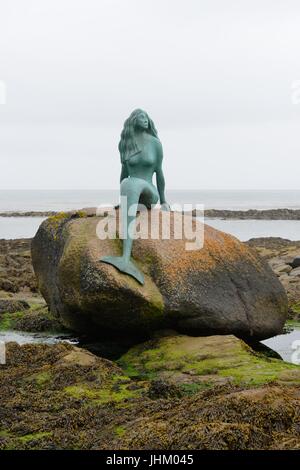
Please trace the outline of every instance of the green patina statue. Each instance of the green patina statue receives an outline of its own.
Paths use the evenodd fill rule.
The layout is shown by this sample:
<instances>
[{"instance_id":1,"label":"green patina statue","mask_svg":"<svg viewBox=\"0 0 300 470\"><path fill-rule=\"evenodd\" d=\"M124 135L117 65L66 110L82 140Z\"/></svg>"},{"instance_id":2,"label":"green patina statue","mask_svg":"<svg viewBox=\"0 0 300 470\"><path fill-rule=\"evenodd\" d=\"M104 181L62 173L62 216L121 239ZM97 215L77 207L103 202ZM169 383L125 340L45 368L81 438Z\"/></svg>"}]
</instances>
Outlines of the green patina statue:
<instances>
[{"instance_id":1,"label":"green patina statue","mask_svg":"<svg viewBox=\"0 0 300 470\"><path fill-rule=\"evenodd\" d=\"M124 124L119 145L119 149L122 167L120 181L121 207L122 224L124 233L123 240L123 253L121 257L109 256L101 258L101 261L115 266L118 270L135 278L139 283L144 284L144 276L130 259L131 255L133 239L129 229L136 218L138 204L141 203L149 208L160 200L161 210L171 210L165 199L165 182L162 169L163 149L153 122L145 111L136 108L131 114ZM152 182L153 174L156 173L157 189Z\"/></svg>"}]
</instances>

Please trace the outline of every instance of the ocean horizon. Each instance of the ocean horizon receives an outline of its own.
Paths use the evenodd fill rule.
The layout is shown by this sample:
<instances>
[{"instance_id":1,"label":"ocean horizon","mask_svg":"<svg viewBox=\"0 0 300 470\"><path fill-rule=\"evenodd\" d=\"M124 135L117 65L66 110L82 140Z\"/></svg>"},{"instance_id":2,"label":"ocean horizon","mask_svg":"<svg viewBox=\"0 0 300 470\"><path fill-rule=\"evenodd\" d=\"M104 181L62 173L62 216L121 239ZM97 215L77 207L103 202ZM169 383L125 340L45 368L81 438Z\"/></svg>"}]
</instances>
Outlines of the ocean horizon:
<instances>
[{"instance_id":1,"label":"ocean horizon","mask_svg":"<svg viewBox=\"0 0 300 470\"><path fill-rule=\"evenodd\" d=\"M234 210L263 209L278 209L283 208L300 209L300 190L284 190L278 191L266 190L170 190L167 193L167 198L170 204L203 204L205 209L223 209ZM0 212L63 211L97 206L101 204L117 204L119 200L119 190L0 190ZM210 219L206 218L205 222L213 227L231 234L244 241L251 238L272 236L295 240L300 240L300 221L296 220L234 220ZM33 237L44 217L0 217L0 239L29 238Z\"/></svg>"},{"instance_id":2,"label":"ocean horizon","mask_svg":"<svg viewBox=\"0 0 300 470\"><path fill-rule=\"evenodd\" d=\"M263 209L277 209L281 208L300 209L300 190L175 190L166 190L167 201L171 204L203 204L205 209L223 209L234 210ZM109 190L0 190L0 212L17 211L64 211L97 206L101 204L117 204L119 200L119 189L113 189Z\"/></svg>"}]
</instances>

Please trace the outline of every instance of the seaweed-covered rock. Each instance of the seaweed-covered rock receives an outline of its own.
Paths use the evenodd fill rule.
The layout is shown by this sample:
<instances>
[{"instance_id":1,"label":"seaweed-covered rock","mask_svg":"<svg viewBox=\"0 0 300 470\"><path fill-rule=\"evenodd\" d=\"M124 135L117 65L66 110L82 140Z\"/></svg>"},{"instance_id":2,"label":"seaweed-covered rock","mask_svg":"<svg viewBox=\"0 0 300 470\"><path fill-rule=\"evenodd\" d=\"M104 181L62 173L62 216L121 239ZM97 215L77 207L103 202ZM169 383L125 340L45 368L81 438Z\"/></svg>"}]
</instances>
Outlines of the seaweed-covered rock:
<instances>
[{"instance_id":1,"label":"seaweed-covered rock","mask_svg":"<svg viewBox=\"0 0 300 470\"><path fill-rule=\"evenodd\" d=\"M150 449L176 450L181 449L241 450L246 449L300 449L299 428L300 424L299 367L257 357L237 339L221 336L211 340L205 339L195 347L193 342L199 339L178 336L179 355L174 359L174 345L167 337L140 346L136 351L145 360L144 369L151 365L147 373L151 378L143 377L131 379L125 371L115 363L95 356L87 351L67 344L43 345L32 344L20 346L15 343L7 344L6 365L0 365L0 450L21 449L72 449L76 450L93 449L127 450ZM236 378L239 368L245 378L245 369L251 376L255 357L257 362L255 374L258 378L260 363L262 380L246 386L229 383L222 384L211 382L211 387L196 387L194 383L187 387L182 381L172 384L170 380L158 378L159 367L154 367L154 358L159 360L161 373L164 365L175 378L179 371L173 370L176 360L183 375L183 363L192 358L193 368L198 361L198 375L202 360L198 349L201 344L207 355L215 360L213 376L230 359L234 362ZM280 379L277 383L270 383L271 375L266 374L268 362L273 371L273 380ZM127 357L131 364L134 357L133 349ZM233 356L236 351L239 355L239 366ZM157 357L157 349L161 350L162 358ZM216 354L219 354L220 364L216 363ZM213 351L213 345L217 347L218 353ZM225 359L221 359L224 346ZM287 376L283 376L286 365ZM142 363L136 356L135 361Z\"/></svg>"},{"instance_id":2,"label":"seaweed-covered rock","mask_svg":"<svg viewBox=\"0 0 300 470\"><path fill-rule=\"evenodd\" d=\"M10 240L0 239L0 292L3 291L9 293L16 293L18 292L35 294L37 289L37 282L32 268L30 248L31 244L31 239L22 239Z\"/></svg>"},{"instance_id":3,"label":"seaweed-covered rock","mask_svg":"<svg viewBox=\"0 0 300 470\"><path fill-rule=\"evenodd\" d=\"M138 398L143 390L140 386L130 390L131 382L117 365L108 360L97 357L85 350L63 343L53 345L31 344L20 346L15 343L8 343L6 349L6 365L0 365L0 449L76 449L93 448L99 440L105 443L107 436L102 427L111 421L113 414L112 405L122 403L124 407L130 399Z\"/></svg>"},{"instance_id":4,"label":"seaweed-covered rock","mask_svg":"<svg viewBox=\"0 0 300 470\"><path fill-rule=\"evenodd\" d=\"M286 363L279 359L272 358L261 353L257 353L243 341L231 335L200 337L193 337L185 335L177 335L173 332L168 335L162 335L135 346L120 358L118 362L128 376L140 378L151 379L178 386L187 391L200 390L204 388L231 383L245 386L260 385L276 381L278 383L292 383L300 385L300 367L293 364Z\"/></svg>"},{"instance_id":5,"label":"seaweed-covered rock","mask_svg":"<svg viewBox=\"0 0 300 470\"><path fill-rule=\"evenodd\" d=\"M157 329L172 328L178 331L200 335L213 334L234 334L241 337L266 338L281 333L287 314L287 298L282 286L268 265L252 250L234 237L192 219L193 230L204 230L204 245L202 249L188 251L185 244L191 240L171 238L174 231L174 213L171 213L170 227L171 239L137 239L133 245L133 259L145 276L145 285L141 286L133 278L119 272L112 266L101 262L100 258L106 255L120 255L122 247L119 238L100 240L97 236L97 225L102 219L91 214L87 217L83 211L77 214L59 214L44 221L32 242L32 259L40 290L45 298L52 313L60 317L65 326L78 331L89 331L100 336L121 335L146 335ZM160 211L157 223L161 222L162 213Z\"/></svg>"},{"instance_id":6,"label":"seaweed-covered rock","mask_svg":"<svg viewBox=\"0 0 300 470\"><path fill-rule=\"evenodd\" d=\"M20 311L24 311L30 308L30 306L27 301L23 300L5 299L0 299L0 314L5 313L12 313Z\"/></svg>"}]
</instances>

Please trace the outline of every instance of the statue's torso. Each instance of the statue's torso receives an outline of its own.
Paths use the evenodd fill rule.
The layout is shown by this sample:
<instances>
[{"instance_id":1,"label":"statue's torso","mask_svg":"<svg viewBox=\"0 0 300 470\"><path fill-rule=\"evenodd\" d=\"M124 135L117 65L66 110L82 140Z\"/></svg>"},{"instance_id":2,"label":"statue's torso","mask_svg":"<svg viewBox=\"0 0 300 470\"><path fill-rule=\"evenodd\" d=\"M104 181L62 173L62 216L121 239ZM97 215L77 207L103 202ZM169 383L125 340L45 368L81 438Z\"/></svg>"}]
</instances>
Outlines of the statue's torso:
<instances>
[{"instance_id":1,"label":"statue's torso","mask_svg":"<svg viewBox=\"0 0 300 470\"><path fill-rule=\"evenodd\" d=\"M157 143L156 139L152 137L143 142L143 144L139 147L143 150L137 154L133 156L127 160L127 167L129 176L143 179L151 183L152 183L152 178L157 166L158 154L157 147Z\"/></svg>"}]
</instances>

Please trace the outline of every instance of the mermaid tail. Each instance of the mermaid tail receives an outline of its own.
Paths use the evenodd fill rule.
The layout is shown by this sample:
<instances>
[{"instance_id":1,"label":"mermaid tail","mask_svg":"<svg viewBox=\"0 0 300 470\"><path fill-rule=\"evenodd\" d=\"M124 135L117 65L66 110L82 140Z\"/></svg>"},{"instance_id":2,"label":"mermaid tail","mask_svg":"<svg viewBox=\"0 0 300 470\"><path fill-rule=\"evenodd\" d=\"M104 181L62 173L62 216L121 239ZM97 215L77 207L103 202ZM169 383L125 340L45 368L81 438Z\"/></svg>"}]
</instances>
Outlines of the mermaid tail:
<instances>
[{"instance_id":1,"label":"mermaid tail","mask_svg":"<svg viewBox=\"0 0 300 470\"><path fill-rule=\"evenodd\" d=\"M99 260L103 262L112 265L118 269L119 271L129 275L136 279L140 284L144 285L144 277L143 275L134 264L134 263L130 261L126 261L123 257L108 256L104 256Z\"/></svg>"}]
</instances>

